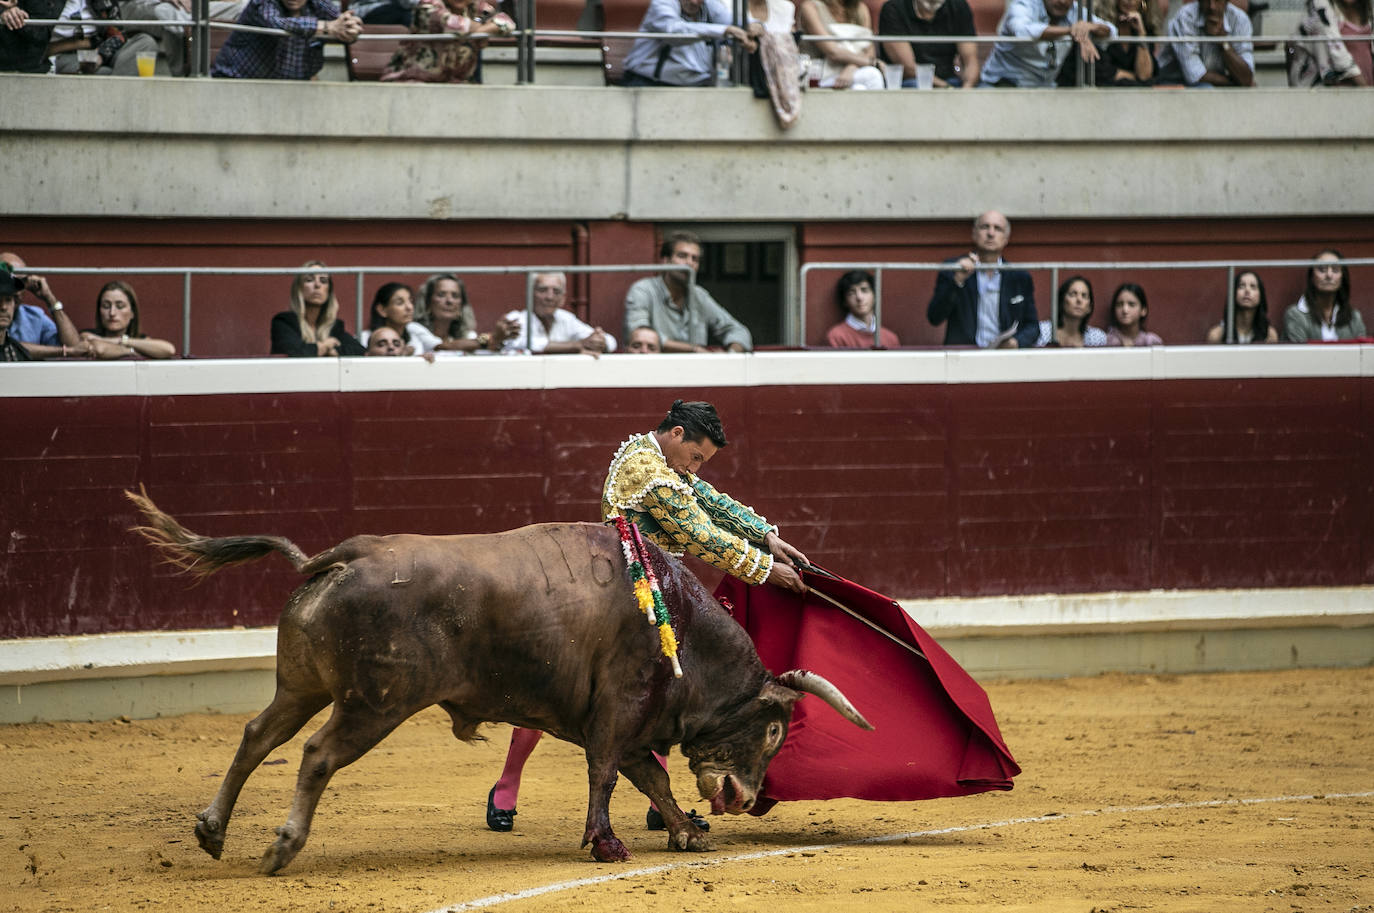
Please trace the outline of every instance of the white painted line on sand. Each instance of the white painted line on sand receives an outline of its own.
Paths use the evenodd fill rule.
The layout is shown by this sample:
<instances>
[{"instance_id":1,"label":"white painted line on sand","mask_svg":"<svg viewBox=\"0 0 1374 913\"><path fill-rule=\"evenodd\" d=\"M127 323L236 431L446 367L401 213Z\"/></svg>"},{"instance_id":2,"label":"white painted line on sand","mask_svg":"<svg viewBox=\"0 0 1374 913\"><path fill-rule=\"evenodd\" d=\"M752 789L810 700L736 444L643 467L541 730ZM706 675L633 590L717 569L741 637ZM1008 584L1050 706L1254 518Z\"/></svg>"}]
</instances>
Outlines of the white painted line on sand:
<instances>
[{"instance_id":1,"label":"white painted line on sand","mask_svg":"<svg viewBox=\"0 0 1374 913\"><path fill-rule=\"evenodd\" d=\"M995 829L1024 824L1043 823L1103 815L1142 813L1170 810L1255 805L1271 803L1353 799L1374 797L1374 790L1354 793L1336 793L1214 800L1155 804L1125 807L1117 806L1066 813L1054 813L1038 816L870 837L842 842L793 847L711 858L698 858L554 883L465 901L433 910L427 913L456 913L493 907L504 903L621 880L643 877L683 868L702 868L771 857L928 837Z\"/></svg>"}]
</instances>

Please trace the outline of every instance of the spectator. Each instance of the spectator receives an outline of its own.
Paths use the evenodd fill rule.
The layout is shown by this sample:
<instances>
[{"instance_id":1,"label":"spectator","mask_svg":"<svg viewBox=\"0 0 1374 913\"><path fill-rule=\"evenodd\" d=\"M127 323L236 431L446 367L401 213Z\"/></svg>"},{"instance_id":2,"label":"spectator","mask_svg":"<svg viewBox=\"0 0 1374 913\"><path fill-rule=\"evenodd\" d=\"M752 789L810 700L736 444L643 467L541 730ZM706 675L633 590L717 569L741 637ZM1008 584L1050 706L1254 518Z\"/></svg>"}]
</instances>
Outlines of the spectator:
<instances>
[{"instance_id":1,"label":"spectator","mask_svg":"<svg viewBox=\"0 0 1374 913\"><path fill-rule=\"evenodd\" d=\"M516 326L516 334L504 343L503 351L507 353L526 352L549 354L587 354L597 357L603 353L616 351L616 339L599 328L588 325L564 308L567 281L564 272L538 274L534 275L533 308L535 319L526 333L526 310L513 310L505 315L505 321Z\"/></svg>"},{"instance_id":2,"label":"spectator","mask_svg":"<svg viewBox=\"0 0 1374 913\"><path fill-rule=\"evenodd\" d=\"M641 326L650 326L661 336L663 352L706 352L709 346L736 352L749 351L752 347L751 333L697 284L691 283L684 272L670 271L635 282L628 291L625 304L625 335ZM700 265L701 245L697 235L684 231L671 234L663 241L660 251L661 263L692 267L693 271Z\"/></svg>"},{"instance_id":3,"label":"spectator","mask_svg":"<svg viewBox=\"0 0 1374 913\"><path fill-rule=\"evenodd\" d=\"M642 326L633 330L629 335L626 347L626 351L631 354L657 354L661 352L661 339L656 330L646 326Z\"/></svg>"},{"instance_id":4,"label":"spectator","mask_svg":"<svg viewBox=\"0 0 1374 913\"><path fill-rule=\"evenodd\" d=\"M1136 87L1153 85L1157 72L1157 62L1148 43L1124 43L1120 41L1109 43L1095 64L1095 84L1102 87ZM1119 37L1153 37L1158 31L1153 5L1145 0L1098 0L1093 10L1105 19L1115 22ZM1058 86L1076 86L1078 82L1077 66L1078 54L1075 48L1061 67L1057 81Z\"/></svg>"},{"instance_id":5,"label":"spectator","mask_svg":"<svg viewBox=\"0 0 1374 913\"><path fill-rule=\"evenodd\" d=\"M19 306L18 297L22 286L9 271L0 271L0 362L23 362L31 360L27 347L10 333Z\"/></svg>"},{"instance_id":6,"label":"spectator","mask_svg":"<svg viewBox=\"0 0 1374 913\"><path fill-rule=\"evenodd\" d=\"M1284 315L1284 341L1292 343L1347 340L1367 336L1362 314L1351 305L1351 286L1348 268L1341 261L1341 254L1333 249L1325 249L1317 255L1315 264L1308 268L1305 291L1296 304L1288 308Z\"/></svg>"},{"instance_id":7,"label":"spectator","mask_svg":"<svg viewBox=\"0 0 1374 913\"><path fill-rule=\"evenodd\" d=\"M934 86L972 88L978 84L980 68L977 44L967 40L953 40L943 44L886 42L882 46L883 55L889 62L902 65L903 71L902 87L916 87L916 64L929 64L935 67ZM971 36L976 34L974 18L967 0L888 0L882 7L879 17L879 33L887 35L946 36Z\"/></svg>"},{"instance_id":8,"label":"spectator","mask_svg":"<svg viewBox=\"0 0 1374 913\"><path fill-rule=\"evenodd\" d=\"M1073 276L1061 283L1058 292L1058 317L1054 328L1049 320L1040 322L1037 346L1046 347L1101 347L1107 344L1106 334L1099 328L1089 326L1088 322L1094 310L1094 300L1092 287L1089 281L1081 276Z\"/></svg>"},{"instance_id":9,"label":"spectator","mask_svg":"<svg viewBox=\"0 0 1374 913\"><path fill-rule=\"evenodd\" d=\"M460 38L447 41L402 41L381 76L382 81L446 83L465 83L472 80L479 66L481 49L487 37L508 35L515 29L515 23L507 14L500 12L487 0L417 0L410 26L414 34L437 34L447 32Z\"/></svg>"},{"instance_id":10,"label":"spectator","mask_svg":"<svg viewBox=\"0 0 1374 913\"><path fill-rule=\"evenodd\" d=\"M981 84L985 86L1035 88L1053 87L1071 45L1088 64L1093 65L1101 56L1094 40L1117 38L1116 27L1099 18L1082 19L1080 4L1074 0L1010 0L996 32L1001 36L1036 38L1034 42L997 42L981 72Z\"/></svg>"},{"instance_id":11,"label":"spectator","mask_svg":"<svg viewBox=\"0 0 1374 913\"><path fill-rule=\"evenodd\" d=\"M368 345L370 334L381 327L388 326L395 330L403 342L403 355L432 353L440 343L440 338L421 323L414 321L415 310L413 301L414 293L410 286L397 282L388 282L379 287L373 298L369 329L362 333L359 340L364 346Z\"/></svg>"},{"instance_id":12,"label":"spectator","mask_svg":"<svg viewBox=\"0 0 1374 913\"><path fill-rule=\"evenodd\" d=\"M143 33L126 35L119 27L120 10L115 0L65 0L58 18L69 20L88 20L90 24L53 26L46 54L53 60L55 71L60 74L137 75L137 57L141 52L157 53L157 41L153 36Z\"/></svg>"},{"instance_id":13,"label":"spectator","mask_svg":"<svg viewBox=\"0 0 1374 913\"><path fill-rule=\"evenodd\" d=\"M826 344L835 348L874 348L874 333L878 331L880 342L879 348L894 348L900 345L897 335L885 327L878 328L875 307L874 276L863 270L853 270L844 274L837 283L836 292L837 303L844 319L830 328L826 335Z\"/></svg>"},{"instance_id":14,"label":"spectator","mask_svg":"<svg viewBox=\"0 0 1374 913\"><path fill-rule=\"evenodd\" d=\"M53 293L43 277L27 273L27 264L17 253L3 251L0 255L0 270L14 275L17 288L17 311L8 333L19 341L31 346L35 344L60 352L62 346L81 349L80 354L84 354L84 345L74 324L64 312L64 306ZM52 312L52 318L46 315L42 307L22 303L22 295L25 288L40 298Z\"/></svg>"},{"instance_id":15,"label":"spectator","mask_svg":"<svg viewBox=\"0 0 1374 913\"><path fill-rule=\"evenodd\" d=\"M249 0L238 19L239 24L279 29L291 33L284 36L235 31L219 51L211 68L214 77L306 80L314 78L323 66L323 45L325 38L351 44L363 30L362 21L352 12L341 12L333 0Z\"/></svg>"},{"instance_id":16,"label":"spectator","mask_svg":"<svg viewBox=\"0 0 1374 913\"><path fill-rule=\"evenodd\" d=\"M1232 343L1242 344L1259 343L1274 343L1278 341L1277 329L1269 323L1267 312L1267 297L1263 283L1257 273L1246 270L1235 275L1232 293L1233 301L1234 325L1224 307L1222 322L1208 331L1206 338L1207 344Z\"/></svg>"},{"instance_id":17,"label":"spectator","mask_svg":"<svg viewBox=\"0 0 1374 913\"><path fill-rule=\"evenodd\" d=\"M1249 87L1254 85L1252 27L1247 14L1225 0L1194 0L1180 7L1168 24L1167 35L1174 38L1206 36L1210 37L1229 36L1236 41L1165 43L1159 54L1159 82L1169 84L1182 84L1197 88L1230 87L1234 86Z\"/></svg>"},{"instance_id":18,"label":"spectator","mask_svg":"<svg viewBox=\"0 0 1374 913\"><path fill-rule=\"evenodd\" d=\"M1000 212L990 210L977 218L972 231L974 250L962 256L944 261L953 268L940 272L926 313L932 326L946 325L944 344L948 346L976 345L981 348L1030 348L1036 341L1038 329L1033 283L1029 274L1022 270L979 268L1004 265L1002 253L1010 237L1010 221ZM966 282L976 271L976 283Z\"/></svg>"},{"instance_id":19,"label":"spectator","mask_svg":"<svg viewBox=\"0 0 1374 913\"><path fill-rule=\"evenodd\" d=\"M323 269L324 264L316 259L303 264L308 272L298 275L291 285L290 310L275 314L271 324L271 353L296 357L357 356L366 354L363 346L346 331L343 321L337 317L339 308L329 273L313 271Z\"/></svg>"},{"instance_id":20,"label":"spectator","mask_svg":"<svg viewBox=\"0 0 1374 913\"><path fill-rule=\"evenodd\" d=\"M810 55L811 61L809 79L819 88L848 89L883 89L885 85L883 73L876 65L876 51L868 8L862 0L802 0L798 12L801 29L806 34L834 36L844 40L811 42L803 42L802 51Z\"/></svg>"},{"instance_id":21,"label":"spectator","mask_svg":"<svg viewBox=\"0 0 1374 913\"><path fill-rule=\"evenodd\" d=\"M1374 4L1367 0L1307 0L1306 16L1298 25L1298 32L1315 40L1294 42L1289 45L1289 86L1310 87L1319 85L1367 87L1374 83L1374 44L1371 40L1371 24L1374 20Z\"/></svg>"},{"instance_id":22,"label":"spectator","mask_svg":"<svg viewBox=\"0 0 1374 913\"><path fill-rule=\"evenodd\" d=\"M1164 345L1161 336L1147 330L1148 302L1145 290L1140 285L1133 283L1122 283L1113 294L1108 318L1109 326L1104 343L1108 346L1147 346Z\"/></svg>"},{"instance_id":23,"label":"spectator","mask_svg":"<svg viewBox=\"0 0 1374 913\"><path fill-rule=\"evenodd\" d=\"M746 30L732 24L732 10L721 0L651 0L639 28L639 32L695 35L706 40L676 45L652 38L638 38L625 59L622 83L626 87L647 86L707 86L714 80L715 45L725 39L734 39L745 51L752 52L758 47L754 37L763 33L763 23L751 21Z\"/></svg>"},{"instance_id":24,"label":"spectator","mask_svg":"<svg viewBox=\"0 0 1374 913\"><path fill-rule=\"evenodd\" d=\"M52 67L47 51L52 27L27 25L29 19L58 19L62 11L64 0L0 0L0 72L48 73Z\"/></svg>"},{"instance_id":25,"label":"spectator","mask_svg":"<svg viewBox=\"0 0 1374 913\"><path fill-rule=\"evenodd\" d=\"M190 70L186 55L187 45L187 26L193 21L190 13L193 0L118 0L120 18L126 20L162 20L172 24L165 26L139 26L130 28L130 40L136 34L145 33L156 39L158 56L164 61L167 73L174 76L186 76ZM235 22L246 5L246 0L209 0L210 20L225 22Z\"/></svg>"},{"instance_id":26,"label":"spectator","mask_svg":"<svg viewBox=\"0 0 1374 913\"><path fill-rule=\"evenodd\" d=\"M152 359L166 359L176 355L176 347L167 340L151 338L141 332L137 298L133 288L127 283L117 280L106 283L100 290L97 300L95 329L82 332L81 336L89 348L89 357L107 360L139 356Z\"/></svg>"},{"instance_id":27,"label":"spectator","mask_svg":"<svg viewBox=\"0 0 1374 913\"><path fill-rule=\"evenodd\" d=\"M384 324L369 332L365 355L383 357L398 357L405 354L406 344L398 332L391 326Z\"/></svg>"},{"instance_id":28,"label":"spectator","mask_svg":"<svg viewBox=\"0 0 1374 913\"><path fill-rule=\"evenodd\" d=\"M416 320L440 339L436 351L440 353L459 355L479 352L488 353L499 351L504 341L514 335L516 329L504 320L497 320L495 333L478 333L475 313L469 302L465 284L453 273L442 273L431 276L423 285Z\"/></svg>"},{"instance_id":29,"label":"spectator","mask_svg":"<svg viewBox=\"0 0 1374 913\"><path fill-rule=\"evenodd\" d=\"M27 266L23 259L13 252L0 253L0 271L12 276L17 289L16 296L17 310L8 334L25 345L29 356L35 359L87 354L88 348L68 315L63 304L55 295L44 277L27 272ZM26 289L45 303L52 316L48 317L41 308L21 303L22 292Z\"/></svg>"}]
</instances>

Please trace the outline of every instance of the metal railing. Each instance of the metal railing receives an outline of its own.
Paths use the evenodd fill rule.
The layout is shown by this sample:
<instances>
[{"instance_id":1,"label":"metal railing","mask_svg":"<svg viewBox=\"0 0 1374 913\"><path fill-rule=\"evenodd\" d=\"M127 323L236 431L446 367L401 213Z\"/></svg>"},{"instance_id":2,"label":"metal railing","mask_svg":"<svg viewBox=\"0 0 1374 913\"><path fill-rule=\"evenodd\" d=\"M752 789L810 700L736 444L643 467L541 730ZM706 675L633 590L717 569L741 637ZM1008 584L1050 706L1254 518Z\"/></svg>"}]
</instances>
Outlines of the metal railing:
<instances>
[{"instance_id":1,"label":"metal railing","mask_svg":"<svg viewBox=\"0 0 1374 913\"><path fill-rule=\"evenodd\" d=\"M75 25L83 30L113 26L124 28L190 29L193 36L190 75L207 76L210 70L209 33L211 29L288 37L291 33L281 30L209 18L208 0L193 0L194 12L188 20L29 19L27 24L42 27ZM520 0L518 6L529 6L531 13L528 26L516 28L508 37L515 41L517 84L534 84L537 48L542 40L592 39L653 39L672 45L683 45L712 40L702 36L632 31L556 29L534 28L533 8L536 0ZM1234 36L1122 36L1098 39L1097 44L1215 44L1226 43L1262 44L1320 40L1309 35L1253 35L1238 39ZM960 43L987 44L1039 44L1043 39L1026 36L985 35L897 35L875 34L864 39L875 43L942 44ZM369 34L365 29L357 41L398 41L442 42L471 40L465 36L448 33ZM851 40L837 36L794 33L801 42L820 43ZM1080 59L1079 86L1087 87L1093 83L1092 67L1086 67ZM736 69L735 82L742 80L743 55L735 55ZM1059 43L1070 42L1066 36L1052 41ZM331 42L335 39L314 39Z\"/></svg>"},{"instance_id":2,"label":"metal railing","mask_svg":"<svg viewBox=\"0 0 1374 913\"><path fill-rule=\"evenodd\" d=\"M1055 261L979 264L979 271L1050 271L1052 292L1057 292L1061 269L1081 272L1122 271L1225 270L1227 275L1225 315L1226 326L1234 328L1234 284L1238 272L1270 268L1307 268L1322 263L1336 262L1311 259L1291 260L1265 260L1133 261ZM882 326L882 281L884 272L939 272L951 270L951 262L830 261L805 263L800 267L798 332L805 345L808 307L808 279L811 272L819 270L832 271L867 270L874 274L874 313L875 327L873 349L881 348L879 331ZM1374 265L1374 258L1342 258L1338 264L1348 267ZM1058 323L1057 295L1051 299L1049 318L1052 327Z\"/></svg>"},{"instance_id":3,"label":"metal railing","mask_svg":"<svg viewBox=\"0 0 1374 913\"><path fill-rule=\"evenodd\" d=\"M22 273L47 277L59 275L182 276L182 342L180 350L183 356L189 355L191 344L192 312L192 278L198 276L297 276L306 273L348 274L356 279L354 324L360 334L370 319L365 301L365 280L372 275L430 275L450 273L461 278L479 275L525 275L526 349L531 348L534 315L533 306L534 278L541 274L651 273L680 272L687 275L688 295L696 279L696 271L689 266L659 263L642 264L477 266L459 267L435 266L320 266L307 269L300 267L23 267Z\"/></svg>"}]
</instances>

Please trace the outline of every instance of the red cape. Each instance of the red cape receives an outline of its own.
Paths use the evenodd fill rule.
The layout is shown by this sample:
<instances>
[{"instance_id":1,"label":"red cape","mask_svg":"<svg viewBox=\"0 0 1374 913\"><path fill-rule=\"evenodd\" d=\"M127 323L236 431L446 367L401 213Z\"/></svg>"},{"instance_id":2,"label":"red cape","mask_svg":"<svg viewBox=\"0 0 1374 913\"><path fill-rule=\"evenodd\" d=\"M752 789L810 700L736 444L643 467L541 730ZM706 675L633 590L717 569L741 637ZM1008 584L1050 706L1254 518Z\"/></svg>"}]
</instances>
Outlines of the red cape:
<instances>
[{"instance_id":1,"label":"red cape","mask_svg":"<svg viewBox=\"0 0 1374 913\"><path fill-rule=\"evenodd\" d=\"M803 597L772 586L750 586L727 575L714 593L752 638L766 667L775 674L791 669L810 669L834 683L876 728L865 732L813 697L797 702L786 742L771 763L753 814L765 814L777 801L852 798L889 801L908 801L1010 789L1020 769L1002 739L985 690L891 599L847 580L806 573L805 582L897 638L901 645L811 593Z\"/></svg>"}]
</instances>

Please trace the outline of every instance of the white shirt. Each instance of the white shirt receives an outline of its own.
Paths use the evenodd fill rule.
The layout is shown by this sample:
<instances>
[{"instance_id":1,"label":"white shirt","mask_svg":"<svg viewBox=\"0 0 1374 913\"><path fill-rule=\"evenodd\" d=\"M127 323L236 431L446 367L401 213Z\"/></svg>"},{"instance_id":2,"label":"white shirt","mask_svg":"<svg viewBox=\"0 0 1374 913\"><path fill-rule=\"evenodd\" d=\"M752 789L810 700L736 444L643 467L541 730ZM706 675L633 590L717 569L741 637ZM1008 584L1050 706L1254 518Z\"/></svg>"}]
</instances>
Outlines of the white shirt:
<instances>
[{"instance_id":1,"label":"white shirt","mask_svg":"<svg viewBox=\"0 0 1374 913\"><path fill-rule=\"evenodd\" d=\"M551 330L546 330L542 321L536 318L533 322L528 349L526 345L526 329L525 325L526 311L522 310L511 311L505 315L505 320L516 322L520 332L503 344L503 354L528 351L536 353L543 352L549 343L578 342L593 334L597 329L580 320L570 311L560 308L555 310ZM617 346L615 338L610 334L603 331L607 352L614 352Z\"/></svg>"}]
</instances>

